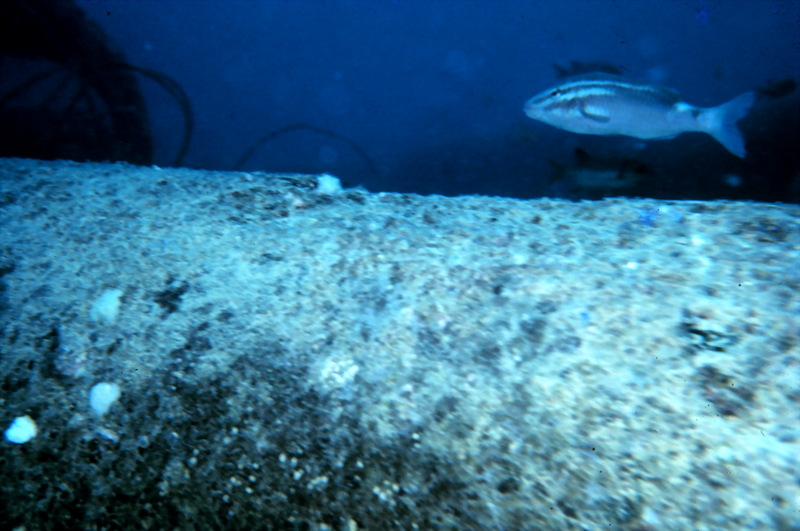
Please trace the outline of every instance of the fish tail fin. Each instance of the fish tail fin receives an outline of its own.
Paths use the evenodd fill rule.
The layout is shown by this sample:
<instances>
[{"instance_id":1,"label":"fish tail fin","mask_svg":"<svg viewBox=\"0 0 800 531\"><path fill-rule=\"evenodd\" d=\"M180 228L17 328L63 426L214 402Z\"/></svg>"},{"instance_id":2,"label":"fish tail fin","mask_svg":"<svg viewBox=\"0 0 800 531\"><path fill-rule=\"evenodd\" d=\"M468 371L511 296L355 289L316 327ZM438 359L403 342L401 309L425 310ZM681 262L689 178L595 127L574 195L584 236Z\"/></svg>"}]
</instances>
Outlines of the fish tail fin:
<instances>
[{"instance_id":1,"label":"fish tail fin","mask_svg":"<svg viewBox=\"0 0 800 531\"><path fill-rule=\"evenodd\" d=\"M721 105L707 110L705 120L705 130L733 155L743 158L747 155L743 135L737 124L749 111L755 99L754 93L747 92Z\"/></svg>"}]
</instances>

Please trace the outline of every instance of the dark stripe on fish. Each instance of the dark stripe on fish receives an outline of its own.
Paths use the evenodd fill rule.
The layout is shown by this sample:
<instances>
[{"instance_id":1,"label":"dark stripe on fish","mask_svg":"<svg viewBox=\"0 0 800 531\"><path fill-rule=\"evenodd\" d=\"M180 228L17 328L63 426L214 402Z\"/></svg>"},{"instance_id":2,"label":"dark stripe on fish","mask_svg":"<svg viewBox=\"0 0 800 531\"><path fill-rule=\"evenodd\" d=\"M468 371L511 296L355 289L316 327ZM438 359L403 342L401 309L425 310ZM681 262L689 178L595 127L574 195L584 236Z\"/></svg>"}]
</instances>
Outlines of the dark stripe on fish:
<instances>
[{"instance_id":1,"label":"dark stripe on fish","mask_svg":"<svg viewBox=\"0 0 800 531\"><path fill-rule=\"evenodd\" d=\"M560 106L571 107L576 100L590 98L621 98L631 101L636 100L645 101L651 103L655 101L666 106L670 107L680 101L680 95L675 91L664 87L633 84L609 75L609 79L598 79L595 75L591 79L577 80L566 83L555 88L533 102L537 104L544 104L551 109Z\"/></svg>"}]
</instances>

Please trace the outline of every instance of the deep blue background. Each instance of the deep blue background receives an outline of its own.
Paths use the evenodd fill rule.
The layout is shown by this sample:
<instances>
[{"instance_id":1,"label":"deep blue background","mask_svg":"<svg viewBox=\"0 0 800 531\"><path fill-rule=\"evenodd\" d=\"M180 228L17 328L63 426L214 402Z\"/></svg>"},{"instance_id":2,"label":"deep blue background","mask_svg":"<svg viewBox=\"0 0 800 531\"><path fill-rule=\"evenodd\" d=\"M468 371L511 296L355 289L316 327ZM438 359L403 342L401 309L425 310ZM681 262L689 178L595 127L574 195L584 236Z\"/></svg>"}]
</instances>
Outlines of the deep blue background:
<instances>
[{"instance_id":1,"label":"deep blue background","mask_svg":"<svg viewBox=\"0 0 800 531\"><path fill-rule=\"evenodd\" d=\"M553 66L574 60L607 62L623 67L631 78L659 83L679 90L687 102L701 106L713 106L770 81L800 76L800 9L797 1L663 1L462 1L366 0L212 1L166 0L153 1L79 0L79 4L123 50L129 62L171 75L189 95L197 123L185 166L231 170L242 153L268 131L299 122L330 130L358 144L375 163L376 171L345 141L308 131L289 132L258 147L243 169L264 171L331 172L349 185L364 185L367 189L451 194L476 193L530 197L566 193L546 180L553 169L547 158L568 164L577 145L592 153L615 153L640 157L675 174L691 172L708 181L684 194L680 184L645 190L644 195L746 197L793 200L797 185L797 123L785 121L797 110L797 92L778 100L759 100L745 126L752 157L740 162L704 135L685 135L675 140L644 143L632 139L573 135L527 119L521 110L525 99L557 82ZM143 80L157 140L156 163L168 165L178 147L180 111L156 84ZM743 177L743 185L735 188L720 183L731 173ZM774 187L774 194L764 195L763 188Z\"/></svg>"}]
</instances>

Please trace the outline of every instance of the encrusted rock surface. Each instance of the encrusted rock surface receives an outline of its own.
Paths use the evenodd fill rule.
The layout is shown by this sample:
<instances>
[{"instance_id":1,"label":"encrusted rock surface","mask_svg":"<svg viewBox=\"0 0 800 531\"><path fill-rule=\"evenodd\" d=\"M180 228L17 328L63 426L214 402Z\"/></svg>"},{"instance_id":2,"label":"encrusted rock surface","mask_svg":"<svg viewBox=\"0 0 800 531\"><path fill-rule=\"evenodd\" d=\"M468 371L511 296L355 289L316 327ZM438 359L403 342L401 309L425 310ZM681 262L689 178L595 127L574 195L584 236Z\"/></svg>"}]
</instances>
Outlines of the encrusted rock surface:
<instances>
[{"instance_id":1,"label":"encrusted rock surface","mask_svg":"<svg viewBox=\"0 0 800 531\"><path fill-rule=\"evenodd\" d=\"M772 204L614 199L595 202L375 194L359 190L319 193L316 176L233 173L9 159L0 160L0 420L3 430L16 416L29 415L38 424L38 436L22 446L0 441L0 528L163 529L701 529L789 528L800 526L800 207ZM117 383L123 394L102 418L88 406L89 389L98 382ZM100 320L92 306L108 290L120 290L118 315Z\"/></svg>"}]
</instances>

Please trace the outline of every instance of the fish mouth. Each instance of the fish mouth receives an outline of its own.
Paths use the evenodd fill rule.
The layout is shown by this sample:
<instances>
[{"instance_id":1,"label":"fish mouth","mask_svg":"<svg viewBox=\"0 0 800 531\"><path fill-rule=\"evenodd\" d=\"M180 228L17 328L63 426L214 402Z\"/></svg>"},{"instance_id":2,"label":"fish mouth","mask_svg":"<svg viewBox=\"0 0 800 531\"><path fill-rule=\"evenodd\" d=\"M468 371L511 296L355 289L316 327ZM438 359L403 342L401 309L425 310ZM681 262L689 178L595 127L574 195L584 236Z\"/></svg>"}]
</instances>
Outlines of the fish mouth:
<instances>
[{"instance_id":1,"label":"fish mouth","mask_svg":"<svg viewBox=\"0 0 800 531\"><path fill-rule=\"evenodd\" d=\"M538 115L539 107L534 100L536 98L529 100L524 104L523 109L524 113L529 117L534 117Z\"/></svg>"}]
</instances>

